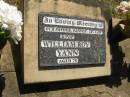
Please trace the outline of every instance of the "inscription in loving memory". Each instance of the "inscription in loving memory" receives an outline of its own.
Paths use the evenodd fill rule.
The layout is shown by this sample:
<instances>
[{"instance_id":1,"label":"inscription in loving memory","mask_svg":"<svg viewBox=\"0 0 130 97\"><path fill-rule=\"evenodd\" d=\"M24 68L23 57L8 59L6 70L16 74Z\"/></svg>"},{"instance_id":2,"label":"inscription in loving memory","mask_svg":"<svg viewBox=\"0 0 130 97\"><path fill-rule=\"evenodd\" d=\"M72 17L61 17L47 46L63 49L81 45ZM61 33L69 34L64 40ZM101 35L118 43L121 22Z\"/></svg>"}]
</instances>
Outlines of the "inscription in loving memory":
<instances>
[{"instance_id":1,"label":"inscription in loving memory","mask_svg":"<svg viewBox=\"0 0 130 97\"><path fill-rule=\"evenodd\" d=\"M69 66L71 65L76 66L78 65L93 66L93 64L97 64L97 66L105 63L106 58L105 45L105 22L101 20L88 19L76 17L72 17L55 14L47 13L49 14L44 13L40 13L39 16L39 65L40 67L59 66Z\"/></svg>"}]
</instances>

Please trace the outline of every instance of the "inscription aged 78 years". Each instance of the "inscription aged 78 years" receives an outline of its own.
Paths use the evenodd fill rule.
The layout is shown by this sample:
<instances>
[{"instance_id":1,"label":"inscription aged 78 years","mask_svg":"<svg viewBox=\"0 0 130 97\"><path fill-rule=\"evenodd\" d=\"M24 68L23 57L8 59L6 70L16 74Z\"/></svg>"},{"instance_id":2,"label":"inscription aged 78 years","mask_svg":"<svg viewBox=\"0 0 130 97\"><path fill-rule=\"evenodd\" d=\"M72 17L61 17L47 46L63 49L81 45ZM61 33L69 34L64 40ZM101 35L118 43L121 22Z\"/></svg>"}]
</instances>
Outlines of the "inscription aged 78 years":
<instances>
[{"instance_id":1,"label":"inscription aged 78 years","mask_svg":"<svg viewBox=\"0 0 130 97\"><path fill-rule=\"evenodd\" d=\"M39 67L50 67L75 66L95 66L94 63L97 66L105 65L104 64L106 60L105 41L105 22L101 20L99 20L84 18L70 16L66 16L57 14L47 13L40 13L39 16L39 62Z\"/></svg>"}]
</instances>

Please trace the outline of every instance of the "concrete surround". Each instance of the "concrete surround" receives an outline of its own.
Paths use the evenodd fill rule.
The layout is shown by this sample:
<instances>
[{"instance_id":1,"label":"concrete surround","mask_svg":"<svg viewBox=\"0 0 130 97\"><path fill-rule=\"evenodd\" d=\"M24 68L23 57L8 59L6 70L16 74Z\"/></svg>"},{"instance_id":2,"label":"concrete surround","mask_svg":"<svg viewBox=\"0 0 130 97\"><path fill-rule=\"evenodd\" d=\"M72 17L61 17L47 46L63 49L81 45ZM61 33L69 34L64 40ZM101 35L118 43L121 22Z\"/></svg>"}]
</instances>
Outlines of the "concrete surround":
<instances>
[{"instance_id":1,"label":"concrete surround","mask_svg":"<svg viewBox=\"0 0 130 97\"><path fill-rule=\"evenodd\" d=\"M68 80L81 79L93 77L106 76L111 74L111 66L110 62L111 58L110 51L110 47L108 43L107 33L108 31L108 20L110 19L105 17L106 13L105 12L103 16L102 7L100 6L88 6L81 3L72 2L68 0L24 0L24 33L23 46L24 50L23 53L23 57L24 63L23 61L24 67L24 83L26 84L31 83L50 82ZM52 70L39 70L38 67L38 14L41 12L50 12L62 14L69 16L75 16L86 17L94 19L104 20L105 22L106 42L106 63L104 67L100 67L82 68L62 69ZM87 0L90 1L92 0Z\"/></svg>"}]
</instances>

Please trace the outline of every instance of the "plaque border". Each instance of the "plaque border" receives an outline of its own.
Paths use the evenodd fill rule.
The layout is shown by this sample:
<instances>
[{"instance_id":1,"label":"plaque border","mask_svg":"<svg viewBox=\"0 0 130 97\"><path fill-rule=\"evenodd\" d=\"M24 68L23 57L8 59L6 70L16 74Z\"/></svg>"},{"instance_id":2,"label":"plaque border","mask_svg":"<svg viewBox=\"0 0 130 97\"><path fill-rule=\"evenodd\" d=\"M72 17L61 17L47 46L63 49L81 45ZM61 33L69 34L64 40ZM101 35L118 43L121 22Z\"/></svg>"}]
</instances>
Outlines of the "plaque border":
<instances>
[{"instance_id":1,"label":"plaque border","mask_svg":"<svg viewBox=\"0 0 130 97\"><path fill-rule=\"evenodd\" d=\"M86 17L72 16L67 16L64 14L55 13L51 12L41 12L39 13L38 14L38 66L39 70L49 70L64 69L68 69L79 68L83 68L98 67L103 67L105 65L106 59L106 54L105 52L105 62L104 63L94 64L87 64L85 63L81 65L80 64L78 65L69 65L55 66L40 66L40 49L39 51L40 47L39 43L40 45L39 41L40 42L39 40L41 39L39 39L40 37L39 33L40 34L39 28L40 30L40 23L39 25L40 21L40 15L45 15L52 16L50 15L57 16L61 16L61 19L63 17L64 18L68 18L75 19L75 18L80 20L84 20L89 19L91 21L99 21L104 23L104 29L103 27L104 35L103 37L105 38L106 33L105 32L105 21L103 20L91 19ZM105 51L106 52L106 47L105 44L104 45L105 47L104 46ZM106 42L106 39L104 39L104 43L107 43Z\"/></svg>"}]
</instances>

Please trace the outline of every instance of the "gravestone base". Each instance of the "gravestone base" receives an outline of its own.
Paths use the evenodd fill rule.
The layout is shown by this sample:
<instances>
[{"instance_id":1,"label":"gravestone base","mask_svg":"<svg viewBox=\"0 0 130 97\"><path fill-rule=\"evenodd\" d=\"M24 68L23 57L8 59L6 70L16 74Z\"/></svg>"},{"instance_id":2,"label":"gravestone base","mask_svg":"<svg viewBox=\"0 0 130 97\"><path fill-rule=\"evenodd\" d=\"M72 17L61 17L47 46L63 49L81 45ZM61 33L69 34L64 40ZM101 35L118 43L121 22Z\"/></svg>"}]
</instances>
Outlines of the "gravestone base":
<instances>
[{"instance_id":1,"label":"gravestone base","mask_svg":"<svg viewBox=\"0 0 130 97\"><path fill-rule=\"evenodd\" d=\"M110 15L106 6L101 4L100 1L92 0L83 1L79 2L74 1L62 0L24 0L24 27L23 51L24 77L24 82L25 84L32 83L51 82L69 80L81 79L95 77L103 76L107 76L111 74L110 59L111 61L110 48L110 47L108 43L108 34ZM101 58L102 62L97 61L103 65L100 65L96 63L95 64L91 62L90 66L87 66L87 62L91 60L85 61L84 67L81 66L74 68L69 65L65 68L58 68L44 69L44 68L48 64L45 64L46 62L47 61L44 57L44 62L40 62L44 64L43 65L39 65L39 56L41 52L39 54L39 46L41 41L39 41L40 36L42 36L41 34L39 37L39 31L41 28L39 30L39 24L38 19L39 13L48 13L61 14L66 16L67 17L74 17L74 16L87 19L90 19L98 21L103 21L104 23L104 38L103 43L99 43L104 45L104 53L104 57ZM48 53L46 51L46 56L49 56L54 52L50 53L53 49L49 51L49 49L47 49ZM48 59L48 61L52 61L53 58L56 58L54 57ZM53 66L53 61L51 64L50 62L50 66ZM43 69L39 69L39 66L43 67ZM83 65L82 61L81 63L77 65ZM45 39L47 38L43 36L44 40ZM83 52L81 53L86 53L87 51ZM58 39L54 36L55 38L53 39ZM94 41L97 42L98 44L98 41ZM105 8L104 9L104 10L101 9ZM85 36L81 36L84 37L83 40ZM73 40L76 41L76 39Z\"/></svg>"}]
</instances>

